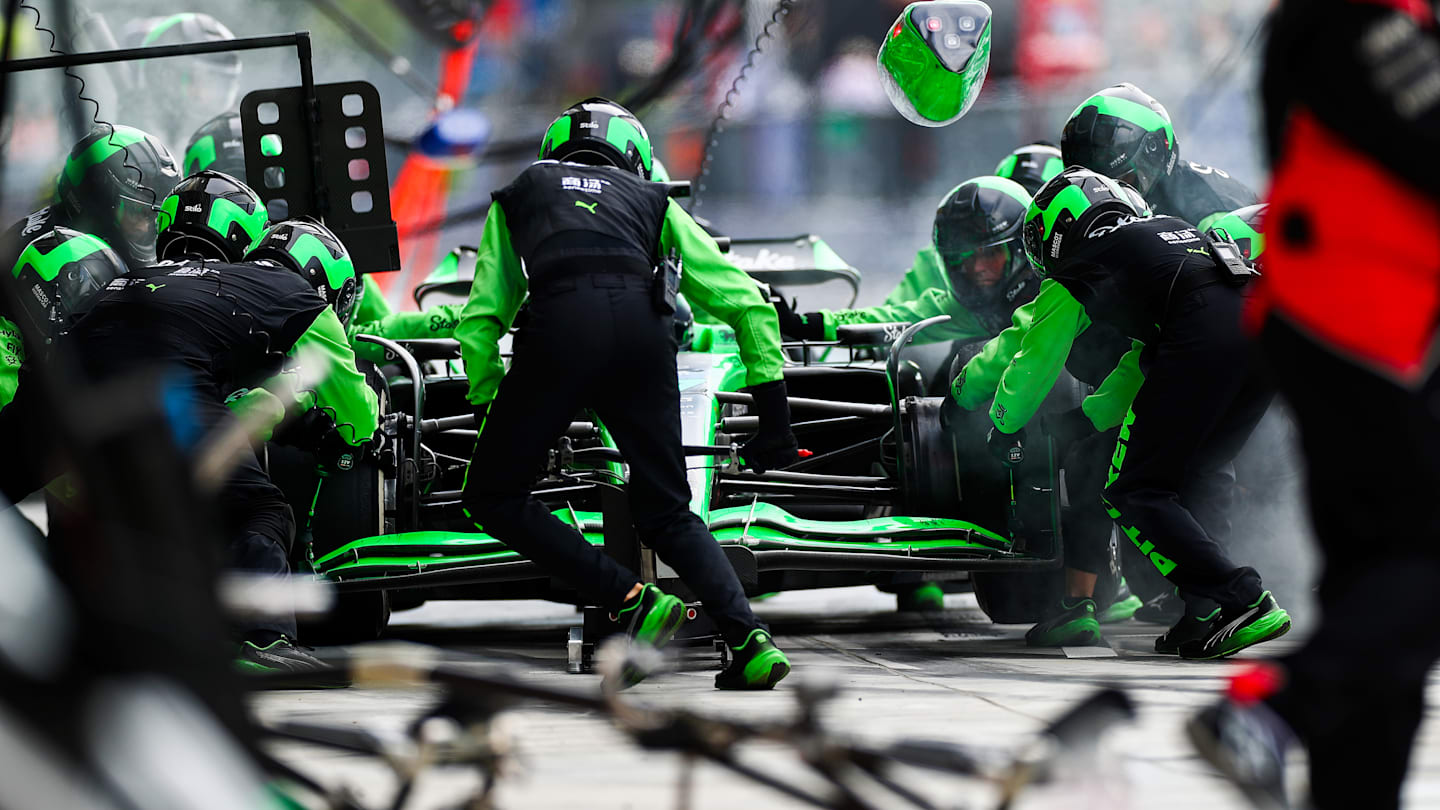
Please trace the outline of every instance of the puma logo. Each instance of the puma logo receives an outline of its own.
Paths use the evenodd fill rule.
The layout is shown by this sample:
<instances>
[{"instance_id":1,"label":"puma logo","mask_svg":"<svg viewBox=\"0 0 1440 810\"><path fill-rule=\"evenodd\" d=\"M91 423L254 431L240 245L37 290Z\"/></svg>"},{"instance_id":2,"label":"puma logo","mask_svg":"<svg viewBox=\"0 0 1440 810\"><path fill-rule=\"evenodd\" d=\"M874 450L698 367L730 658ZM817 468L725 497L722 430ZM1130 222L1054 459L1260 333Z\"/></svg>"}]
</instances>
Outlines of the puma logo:
<instances>
[{"instance_id":1,"label":"puma logo","mask_svg":"<svg viewBox=\"0 0 1440 810\"><path fill-rule=\"evenodd\" d=\"M582 201L576 200L574 204L575 206L583 208L593 215L597 213L595 209L598 205L598 201L590 203L586 203Z\"/></svg>"},{"instance_id":2,"label":"puma logo","mask_svg":"<svg viewBox=\"0 0 1440 810\"><path fill-rule=\"evenodd\" d=\"M152 293L166 286L165 284L158 284L146 283L145 285Z\"/></svg>"}]
</instances>

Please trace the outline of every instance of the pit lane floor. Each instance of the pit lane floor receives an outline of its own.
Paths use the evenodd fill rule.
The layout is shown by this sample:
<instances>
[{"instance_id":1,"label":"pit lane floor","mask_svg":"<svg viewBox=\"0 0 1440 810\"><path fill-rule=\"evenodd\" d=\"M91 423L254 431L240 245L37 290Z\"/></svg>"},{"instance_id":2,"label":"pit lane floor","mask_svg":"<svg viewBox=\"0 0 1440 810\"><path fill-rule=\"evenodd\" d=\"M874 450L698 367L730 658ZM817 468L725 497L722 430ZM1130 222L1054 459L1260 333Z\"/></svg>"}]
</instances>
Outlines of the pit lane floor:
<instances>
[{"instance_id":1,"label":"pit lane floor","mask_svg":"<svg viewBox=\"0 0 1440 810\"><path fill-rule=\"evenodd\" d=\"M799 677L831 681L843 689L824 714L830 729L872 741L914 736L1007 748L1022 744L1044 723L1099 684L1120 685L1139 703L1139 720L1109 736L1110 767L1098 777L1032 791L1019 808L1242 808L1237 796L1192 754L1180 728L1185 716L1214 697L1231 664L1183 662L1149 652L1160 627L1130 621L1105 628L1113 650L1042 651L1025 647L1022 626L994 626L980 613L970 593L946 596L946 612L934 614L896 614L892 596L864 588L783 594L755 605L795 665L794 673L772 693L742 694L713 691L713 671L689 667L642 684L628 693L633 699L724 715L759 719L787 714L794 708L788 689ZM675 808L679 757L639 750L604 722L582 712L531 706L508 715L518 754L516 773L497 792L499 808ZM564 639L577 614L568 607L539 602L435 603L393 617L391 637L444 647L457 661L483 655L533 684L598 690L598 675L566 675ZM265 719L298 718L396 731L436 699L430 689L354 689L317 692L277 692L255 696L254 708ZM371 805L386 803L394 785L384 769L370 760L284 744L274 749L285 759L326 784L348 784ZM704 763L695 770L693 808L788 808L805 806ZM1433 722L1434 691L1412 764L1406 807L1440 807L1440 728ZM905 780L945 806L989 806L990 789L920 772ZM465 774L437 774L420 782L408 807L443 807L475 783ZM772 748L754 747L751 761L794 775L802 770ZM1288 638L1262 647L1270 653L1292 649L1298 641Z\"/></svg>"}]
</instances>

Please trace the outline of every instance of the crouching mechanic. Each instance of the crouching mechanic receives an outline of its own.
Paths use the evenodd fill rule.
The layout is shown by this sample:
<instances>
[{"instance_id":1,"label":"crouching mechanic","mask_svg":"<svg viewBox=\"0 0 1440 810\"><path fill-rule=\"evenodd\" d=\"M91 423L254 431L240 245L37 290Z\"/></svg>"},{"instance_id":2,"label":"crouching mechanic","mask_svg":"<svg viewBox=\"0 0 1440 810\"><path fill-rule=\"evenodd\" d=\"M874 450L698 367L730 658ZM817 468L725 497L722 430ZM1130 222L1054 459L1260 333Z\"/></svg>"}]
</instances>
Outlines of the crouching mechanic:
<instances>
[{"instance_id":1,"label":"crouching mechanic","mask_svg":"<svg viewBox=\"0 0 1440 810\"><path fill-rule=\"evenodd\" d=\"M355 366L338 313L347 312L354 299L353 265L340 242L322 226L296 220L266 228L265 207L255 192L227 175L202 171L178 184L159 209L157 247L162 262L115 279L70 333L75 355L94 379L104 379L146 368L163 370L183 398L190 424L181 439L192 451L230 418L226 394L248 386L290 387L281 399L311 403L331 418L333 426L319 443L330 455L358 457L377 429L377 398ZM253 451L244 450L216 497L228 541L227 568L278 576L286 575L294 522L290 507L266 474ZM292 615L257 620L242 629L237 665L247 672L298 674L325 669L321 663L295 644L296 626Z\"/></svg>"},{"instance_id":2,"label":"crouching mechanic","mask_svg":"<svg viewBox=\"0 0 1440 810\"><path fill-rule=\"evenodd\" d=\"M716 676L717 689L769 689L789 672L789 662L752 614L738 578L704 523L691 510L681 439L675 339L663 275L655 272L659 258L677 250L685 263L678 287L687 298L734 326L760 422L759 434L740 450L747 463L758 469L782 467L797 459L797 443L791 432L776 314L749 277L726 262L715 243L667 194L665 186L650 182L652 154L646 130L626 108L594 97L566 109L547 130L538 161L495 195L484 228L474 280L458 331L479 431L462 498L467 515L485 530L575 588L587 601L610 610L638 642L659 645L671 639L684 619L683 603L622 567L549 512L529 493L548 449L583 406L593 407L610 430L631 471L628 492L639 538L674 569L699 598L735 654L731 666ZM506 374L496 347L528 293L528 316L515 338L513 360Z\"/></svg>"},{"instance_id":3,"label":"crouching mechanic","mask_svg":"<svg viewBox=\"0 0 1440 810\"><path fill-rule=\"evenodd\" d=\"M1034 298L1041 282L1031 271L1020 244L1020 227L1031 196L1016 182L996 176L980 176L963 182L947 193L936 208L931 244L917 253L915 264L906 275L943 279L942 285L922 289L913 300L856 309L798 314L781 297L775 302L782 332L791 337L809 340L834 340L839 326L848 324L911 323L939 315L949 315L952 320L933 326L916 336L916 342L971 341L993 337L1009 324L1012 310Z\"/></svg>"},{"instance_id":4,"label":"crouching mechanic","mask_svg":"<svg viewBox=\"0 0 1440 810\"><path fill-rule=\"evenodd\" d=\"M1237 566L1188 508L1193 479L1202 471L1228 463L1238 453L1268 407L1272 394L1255 365L1239 324L1244 285L1254 274L1238 262L1222 262L1212 243L1185 221L1169 217L1138 217L1133 202L1119 183L1080 167L1070 167L1044 186L1027 213L1023 242L1037 272L1062 285L1096 323L1104 323L1146 346L1138 359L1145 378L1119 430L1104 493L1106 509L1121 531L1182 594L1211 600L1220 606L1202 621L1170 629L1182 659L1220 658L1286 633L1291 623L1253 568Z\"/></svg>"}]
</instances>

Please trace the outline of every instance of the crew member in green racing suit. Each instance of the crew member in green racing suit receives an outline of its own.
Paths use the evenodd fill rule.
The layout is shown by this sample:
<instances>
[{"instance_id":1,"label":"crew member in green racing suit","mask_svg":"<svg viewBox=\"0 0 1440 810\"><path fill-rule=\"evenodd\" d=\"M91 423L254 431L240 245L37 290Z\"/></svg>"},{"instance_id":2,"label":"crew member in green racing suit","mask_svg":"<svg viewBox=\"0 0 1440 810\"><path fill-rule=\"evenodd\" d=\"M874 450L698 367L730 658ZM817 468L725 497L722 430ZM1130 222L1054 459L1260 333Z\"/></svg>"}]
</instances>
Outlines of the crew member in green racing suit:
<instances>
[{"instance_id":1,"label":"crew member in green racing suit","mask_svg":"<svg viewBox=\"0 0 1440 810\"><path fill-rule=\"evenodd\" d=\"M789 662L751 612L739 579L700 517L692 512L682 449L673 315L675 286L688 298L733 325L761 429L739 452L749 465L761 470L786 466L798 459L782 372L783 360L775 314L749 277L725 260L715 243L651 177L651 146L642 124L626 109L608 100L593 97L566 110L547 130L538 160L494 196L481 239L474 281L457 330L479 431L461 499L466 514L481 528L578 590L582 598L611 611L639 644L660 645L672 638L683 620L683 603L627 570L552 514L529 491L549 449L582 406L594 406L630 467L628 493L637 533L696 594L734 654L732 664L715 678L720 689L769 689L789 672ZM522 302L529 308L507 373L501 361L497 341L508 331ZM685 265L678 283L656 264L676 251ZM633 683L642 673L626 672L622 680Z\"/></svg>"},{"instance_id":2,"label":"crew member in green racing suit","mask_svg":"<svg viewBox=\"0 0 1440 810\"><path fill-rule=\"evenodd\" d=\"M367 448L378 425L377 397L356 367L341 324L354 305L354 267L341 242L320 224L291 220L265 229L266 209L255 192L227 175L206 171L182 180L160 206L157 243L161 263L116 278L66 337L85 371L98 381L158 367L166 370L177 409L177 436L192 451L228 419L227 394L263 384L282 400L310 406L301 421L308 435L293 434L333 469L347 470ZM226 534L228 567L264 575L287 576L294 525L293 512L251 451L242 453L215 497ZM314 673L326 668L297 645L293 614L252 619L239 628L238 667L243 671L278 675Z\"/></svg>"},{"instance_id":3,"label":"crew member in green racing suit","mask_svg":"<svg viewBox=\"0 0 1440 810\"><path fill-rule=\"evenodd\" d=\"M357 357L377 363L385 362L384 349L375 344L356 340L356 335L365 334L396 340L453 338L464 306L459 303L434 304L419 311L394 311L385 299L383 294L367 274L364 278L365 284L355 317L347 327L347 333ZM474 266L476 248L461 246L452 250L417 289L423 290L425 286L461 280L461 262Z\"/></svg>"}]
</instances>

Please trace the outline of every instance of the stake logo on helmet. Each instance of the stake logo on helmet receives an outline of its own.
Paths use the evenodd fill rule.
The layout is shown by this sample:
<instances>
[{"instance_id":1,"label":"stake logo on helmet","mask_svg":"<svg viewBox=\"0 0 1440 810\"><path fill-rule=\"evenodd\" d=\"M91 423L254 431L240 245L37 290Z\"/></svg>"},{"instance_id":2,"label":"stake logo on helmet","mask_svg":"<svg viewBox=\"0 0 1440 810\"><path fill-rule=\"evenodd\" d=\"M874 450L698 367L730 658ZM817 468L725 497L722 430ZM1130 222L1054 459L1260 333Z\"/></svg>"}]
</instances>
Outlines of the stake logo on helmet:
<instances>
[{"instance_id":1,"label":"stake logo on helmet","mask_svg":"<svg viewBox=\"0 0 1440 810\"><path fill-rule=\"evenodd\" d=\"M957 302L973 312L1003 305L1021 289L1016 282L1031 269L1020 243L1022 229L1031 197L1018 183L1002 177L982 176L965 181L949 192L938 205L932 232L932 241L943 262L951 292Z\"/></svg>"},{"instance_id":2,"label":"stake logo on helmet","mask_svg":"<svg viewBox=\"0 0 1440 810\"><path fill-rule=\"evenodd\" d=\"M1257 204L1235 210L1221 217L1213 223L1207 233L1216 238L1232 241L1240 248L1242 256L1253 264L1258 264L1265 248L1265 238L1263 228L1263 222L1268 205L1264 204Z\"/></svg>"},{"instance_id":3,"label":"stake logo on helmet","mask_svg":"<svg viewBox=\"0 0 1440 810\"><path fill-rule=\"evenodd\" d=\"M52 339L78 319L110 281L126 272L123 261L99 238L63 227L57 227L39 236L26 246L11 271L19 291L23 313L36 331Z\"/></svg>"},{"instance_id":4,"label":"stake logo on helmet","mask_svg":"<svg viewBox=\"0 0 1440 810\"><path fill-rule=\"evenodd\" d=\"M129 265L136 268L153 264L155 257L155 206L169 194L180 178L174 157L157 139L142 131L128 126L103 124L95 127L73 147L57 180L56 193L68 222L81 231L94 234L113 246Z\"/></svg>"},{"instance_id":5,"label":"stake logo on helmet","mask_svg":"<svg viewBox=\"0 0 1440 810\"><path fill-rule=\"evenodd\" d=\"M193 257L239 262L249 246L263 233L267 220L266 208L257 193L235 178L218 172L206 170L185 178L164 201L157 216L158 229L157 248L161 258Z\"/></svg>"},{"instance_id":6,"label":"stake logo on helmet","mask_svg":"<svg viewBox=\"0 0 1440 810\"><path fill-rule=\"evenodd\" d=\"M347 248L328 228L314 221L297 219L284 221L271 226L245 255L245 261L262 261L274 263L300 275L323 297L343 323L348 324L355 308L357 287L354 265Z\"/></svg>"},{"instance_id":7,"label":"stake logo on helmet","mask_svg":"<svg viewBox=\"0 0 1440 810\"><path fill-rule=\"evenodd\" d=\"M1133 84L1123 83L1102 90L1086 100L1071 114L1062 131L1061 148L1065 165L1077 165L1133 184L1142 195L1150 194L1155 185L1170 174L1178 159L1178 146L1170 117L1164 106Z\"/></svg>"},{"instance_id":8,"label":"stake logo on helmet","mask_svg":"<svg viewBox=\"0 0 1440 810\"><path fill-rule=\"evenodd\" d=\"M1044 277L1065 256L1070 247L1098 227L1116 224L1122 216L1141 216L1129 195L1119 182L1087 169L1071 166L1049 181L1035 196L1027 212L1023 229L1024 249L1037 273Z\"/></svg>"},{"instance_id":9,"label":"stake logo on helmet","mask_svg":"<svg viewBox=\"0 0 1440 810\"><path fill-rule=\"evenodd\" d=\"M1059 148L1049 143L1038 142L1017 148L1002 160L996 167L995 175L1013 180L1021 185L1031 195L1035 194L1043 184L1061 172L1065 165Z\"/></svg>"},{"instance_id":10,"label":"stake logo on helmet","mask_svg":"<svg viewBox=\"0 0 1440 810\"><path fill-rule=\"evenodd\" d=\"M647 179L652 176L653 154L647 131L638 119L621 105L602 97L593 97L580 102L565 110L547 129L539 153L540 158L610 166L632 171Z\"/></svg>"},{"instance_id":11,"label":"stake logo on helmet","mask_svg":"<svg viewBox=\"0 0 1440 810\"><path fill-rule=\"evenodd\" d=\"M206 169L229 175L243 181L247 177L244 156L241 119L238 113L227 112L214 117L204 124L193 134L184 154L183 163L184 175L189 176ZM280 143L277 135L267 134L261 138L261 149L264 156L280 155Z\"/></svg>"},{"instance_id":12,"label":"stake logo on helmet","mask_svg":"<svg viewBox=\"0 0 1440 810\"><path fill-rule=\"evenodd\" d=\"M877 55L877 66L882 84L893 106L910 122L935 128L952 123L967 113L978 96L988 71L991 40L991 8L978 0L960 0L951 2L914 2L905 8L887 33Z\"/></svg>"}]
</instances>

